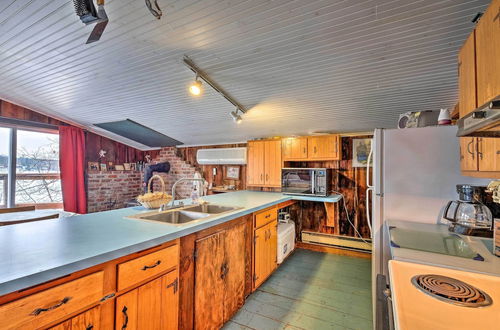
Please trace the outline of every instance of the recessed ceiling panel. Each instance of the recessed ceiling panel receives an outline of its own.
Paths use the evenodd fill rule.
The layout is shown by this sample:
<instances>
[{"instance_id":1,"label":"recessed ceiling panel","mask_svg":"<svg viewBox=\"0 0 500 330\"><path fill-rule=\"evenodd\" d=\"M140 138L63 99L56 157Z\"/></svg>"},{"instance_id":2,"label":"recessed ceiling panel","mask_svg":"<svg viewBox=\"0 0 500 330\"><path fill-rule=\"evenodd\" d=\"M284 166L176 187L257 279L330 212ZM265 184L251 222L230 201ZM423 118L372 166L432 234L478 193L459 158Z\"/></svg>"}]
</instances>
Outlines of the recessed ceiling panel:
<instances>
[{"instance_id":1,"label":"recessed ceiling panel","mask_svg":"<svg viewBox=\"0 0 500 330\"><path fill-rule=\"evenodd\" d=\"M135 122L129 119L126 120L95 124L94 125L118 135L150 147L164 147L182 145L183 143L170 137L156 131L150 128Z\"/></svg>"}]
</instances>

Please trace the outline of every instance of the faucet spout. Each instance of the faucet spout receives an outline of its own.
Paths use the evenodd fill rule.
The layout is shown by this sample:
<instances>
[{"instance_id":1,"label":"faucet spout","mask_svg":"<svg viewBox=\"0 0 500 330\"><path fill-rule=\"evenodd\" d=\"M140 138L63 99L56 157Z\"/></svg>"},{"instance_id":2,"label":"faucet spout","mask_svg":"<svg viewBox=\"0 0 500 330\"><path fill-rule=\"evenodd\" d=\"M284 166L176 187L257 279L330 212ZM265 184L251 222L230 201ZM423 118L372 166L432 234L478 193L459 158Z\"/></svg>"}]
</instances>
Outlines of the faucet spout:
<instances>
[{"instance_id":1,"label":"faucet spout","mask_svg":"<svg viewBox=\"0 0 500 330\"><path fill-rule=\"evenodd\" d=\"M206 181L206 180L202 178L181 178L174 183L172 187L172 200L169 202L163 205L161 205L159 210L160 212L169 209L175 208L176 192L177 185L181 183L190 181L193 182L201 182L203 185ZM203 192L201 190L200 195L201 196Z\"/></svg>"}]
</instances>

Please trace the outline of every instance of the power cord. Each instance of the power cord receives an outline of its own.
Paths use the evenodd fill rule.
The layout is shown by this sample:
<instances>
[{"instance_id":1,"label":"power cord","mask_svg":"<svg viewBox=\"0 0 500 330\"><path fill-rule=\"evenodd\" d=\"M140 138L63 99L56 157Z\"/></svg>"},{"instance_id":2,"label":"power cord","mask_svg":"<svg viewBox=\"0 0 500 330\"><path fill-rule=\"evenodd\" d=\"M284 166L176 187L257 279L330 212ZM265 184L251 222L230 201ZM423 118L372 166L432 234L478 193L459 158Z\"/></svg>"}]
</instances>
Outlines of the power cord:
<instances>
[{"instance_id":1,"label":"power cord","mask_svg":"<svg viewBox=\"0 0 500 330\"><path fill-rule=\"evenodd\" d=\"M341 193L337 191L331 191L334 193L339 194L342 198L343 206L346 213L346 216L349 223L351 225L355 232L363 242L367 244L371 244L371 243L365 240L359 232L353 223L351 222L348 210L347 208L344 194Z\"/></svg>"}]
</instances>

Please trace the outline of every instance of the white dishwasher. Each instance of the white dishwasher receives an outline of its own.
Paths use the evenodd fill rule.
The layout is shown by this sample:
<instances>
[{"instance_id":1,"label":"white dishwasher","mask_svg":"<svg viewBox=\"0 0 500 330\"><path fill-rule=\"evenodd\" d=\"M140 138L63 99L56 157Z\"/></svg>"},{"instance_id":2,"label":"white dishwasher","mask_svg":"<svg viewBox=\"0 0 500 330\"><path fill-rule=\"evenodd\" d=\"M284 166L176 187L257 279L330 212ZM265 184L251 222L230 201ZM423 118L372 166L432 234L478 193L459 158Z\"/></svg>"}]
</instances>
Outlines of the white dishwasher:
<instances>
[{"instance_id":1,"label":"white dishwasher","mask_svg":"<svg viewBox=\"0 0 500 330\"><path fill-rule=\"evenodd\" d=\"M285 222L278 222L277 247L278 251L277 252L277 263L281 264L286 257L294 250L295 244L295 222L289 220Z\"/></svg>"}]
</instances>

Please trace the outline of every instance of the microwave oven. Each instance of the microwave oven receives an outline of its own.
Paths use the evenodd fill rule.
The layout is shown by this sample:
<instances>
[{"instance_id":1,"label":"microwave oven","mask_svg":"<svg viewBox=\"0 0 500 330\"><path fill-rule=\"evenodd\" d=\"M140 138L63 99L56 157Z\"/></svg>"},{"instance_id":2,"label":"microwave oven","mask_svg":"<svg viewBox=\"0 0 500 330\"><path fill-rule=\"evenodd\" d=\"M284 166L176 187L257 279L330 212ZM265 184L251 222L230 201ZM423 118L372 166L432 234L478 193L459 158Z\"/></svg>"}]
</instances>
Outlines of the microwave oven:
<instances>
[{"instance_id":1,"label":"microwave oven","mask_svg":"<svg viewBox=\"0 0 500 330\"><path fill-rule=\"evenodd\" d=\"M323 196L327 196L330 194L331 184L331 169L321 168L282 168L282 192L286 194L301 195Z\"/></svg>"}]
</instances>

